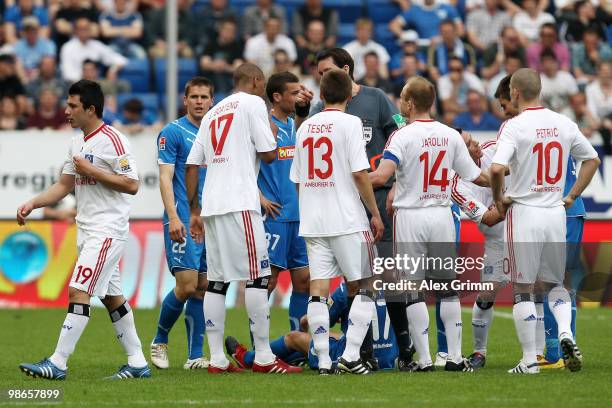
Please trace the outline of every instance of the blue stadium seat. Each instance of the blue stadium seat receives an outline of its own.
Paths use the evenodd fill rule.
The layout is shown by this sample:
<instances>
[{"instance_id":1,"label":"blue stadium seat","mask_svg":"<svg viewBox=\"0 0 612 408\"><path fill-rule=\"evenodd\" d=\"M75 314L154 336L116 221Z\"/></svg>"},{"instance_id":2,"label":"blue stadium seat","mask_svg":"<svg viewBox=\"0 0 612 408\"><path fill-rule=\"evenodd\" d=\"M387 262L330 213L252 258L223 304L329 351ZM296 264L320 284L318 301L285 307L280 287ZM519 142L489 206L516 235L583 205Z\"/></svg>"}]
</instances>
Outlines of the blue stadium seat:
<instances>
[{"instance_id":1,"label":"blue stadium seat","mask_svg":"<svg viewBox=\"0 0 612 408\"><path fill-rule=\"evenodd\" d=\"M375 24L387 24L398 15L402 12L399 6L390 0L371 0L367 2L368 8L367 8L369 17L372 19Z\"/></svg>"},{"instance_id":2,"label":"blue stadium seat","mask_svg":"<svg viewBox=\"0 0 612 408\"><path fill-rule=\"evenodd\" d=\"M150 88L150 72L149 61L146 59L133 59L129 60L128 64L119 71L118 75L118 79L125 80L131 84L131 92L147 92Z\"/></svg>"},{"instance_id":3,"label":"blue stadium seat","mask_svg":"<svg viewBox=\"0 0 612 408\"><path fill-rule=\"evenodd\" d=\"M254 5L257 2L254 0L230 0L230 6L233 8L241 15L243 14L245 9L250 6Z\"/></svg>"},{"instance_id":4,"label":"blue stadium seat","mask_svg":"<svg viewBox=\"0 0 612 408\"><path fill-rule=\"evenodd\" d=\"M353 23L360 17L364 16L364 6L362 0L323 0L323 4L328 7L336 9L339 15L341 23Z\"/></svg>"},{"instance_id":5,"label":"blue stadium seat","mask_svg":"<svg viewBox=\"0 0 612 408\"><path fill-rule=\"evenodd\" d=\"M397 40L392 32L389 30L387 25L380 24L375 26L375 35L374 33L375 40L386 48L390 55L391 55L400 49L399 45L397 44Z\"/></svg>"},{"instance_id":6,"label":"blue stadium seat","mask_svg":"<svg viewBox=\"0 0 612 408\"><path fill-rule=\"evenodd\" d=\"M144 110L155 115L156 117L159 116L159 107L160 109L159 98L156 93L144 92L139 93L125 93L117 95L117 109L119 114L122 110L123 104L128 100L132 99L136 99L140 100L143 104Z\"/></svg>"},{"instance_id":7,"label":"blue stadium seat","mask_svg":"<svg viewBox=\"0 0 612 408\"><path fill-rule=\"evenodd\" d=\"M338 33L338 37L337 41L339 45L344 45L351 41L355 39L355 31L354 24L350 23L343 23L339 25Z\"/></svg>"},{"instance_id":8,"label":"blue stadium seat","mask_svg":"<svg viewBox=\"0 0 612 408\"><path fill-rule=\"evenodd\" d=\"M178 59L178 90L181 92L187 81L196 76L198 72L197 63L195 59ZM157 93L163 96L166 92L166 71L167 61L164 59L158 59L154 61L155 71L155 81Z\"/></svg>"},{"instance_id":9,"label":"blue stadium seat","mask_svg":"<svg viewBox=\"0 0 612 408\"><path fill-rule=\"evenodd\" d=\"M284 7L286 12L286 15L289 21L289 26L291 26L291 22L294 11L295 11L304 4L304 0L277 0L276 3Z\"/></svg>"}]
</instances>

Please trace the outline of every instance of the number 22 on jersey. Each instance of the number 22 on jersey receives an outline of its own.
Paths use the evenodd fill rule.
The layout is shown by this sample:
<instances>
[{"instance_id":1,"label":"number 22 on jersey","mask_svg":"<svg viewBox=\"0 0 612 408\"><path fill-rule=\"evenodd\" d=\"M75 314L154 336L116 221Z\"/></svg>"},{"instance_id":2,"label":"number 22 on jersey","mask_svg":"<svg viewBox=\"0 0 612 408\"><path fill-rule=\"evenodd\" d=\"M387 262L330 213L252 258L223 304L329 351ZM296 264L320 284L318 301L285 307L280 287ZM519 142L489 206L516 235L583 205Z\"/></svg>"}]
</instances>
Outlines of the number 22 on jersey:
<instances>
[{"instance_id":1,"label":"number 22 on jersey","mask_svg":"<svg viewBox=\"0 0 612 408\"><path fill-rule=\"evenodd\" d=\"M234 117L234 113L228 113L217 118L213 118L211 122L209 127L211 135L213 149L214 149L215 156L220 156L222 153L224 145L230 129ZM217 139L217 136L220 132L220 139Z\"/></svg>"}]
</instances>

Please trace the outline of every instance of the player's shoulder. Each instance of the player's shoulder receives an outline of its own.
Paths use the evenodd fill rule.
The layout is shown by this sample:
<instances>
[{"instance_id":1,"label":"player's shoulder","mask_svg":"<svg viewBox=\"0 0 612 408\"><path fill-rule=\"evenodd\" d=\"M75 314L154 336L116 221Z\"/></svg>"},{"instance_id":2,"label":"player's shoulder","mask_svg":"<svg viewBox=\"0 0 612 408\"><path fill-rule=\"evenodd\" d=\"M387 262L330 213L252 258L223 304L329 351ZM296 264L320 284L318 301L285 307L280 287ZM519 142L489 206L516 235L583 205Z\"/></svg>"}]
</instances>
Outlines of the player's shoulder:
<instances>
[{"instance_id":1,"label":"player's shoulder","mask_svg":"<svg viewBox=\"0 0 612 408\"><path fill-rule=\"evenodd\" d=\"M116 155L120 156L126 154L129 150L129 139L121 132L112 126L104 124L102 127L100 132L105 145L105 149L109 152Z\"/></svg>"},{"instance_id":2,"label":"player's shoulder","mask_svg":"<svg viewBox=\"0 0 612 408\"><path fill-rule=\"evenodd\" d=\"M493 139L483 142L480 146L482 151L484 152L495 151L497 140Z\"/></svg>"}]
</instances>

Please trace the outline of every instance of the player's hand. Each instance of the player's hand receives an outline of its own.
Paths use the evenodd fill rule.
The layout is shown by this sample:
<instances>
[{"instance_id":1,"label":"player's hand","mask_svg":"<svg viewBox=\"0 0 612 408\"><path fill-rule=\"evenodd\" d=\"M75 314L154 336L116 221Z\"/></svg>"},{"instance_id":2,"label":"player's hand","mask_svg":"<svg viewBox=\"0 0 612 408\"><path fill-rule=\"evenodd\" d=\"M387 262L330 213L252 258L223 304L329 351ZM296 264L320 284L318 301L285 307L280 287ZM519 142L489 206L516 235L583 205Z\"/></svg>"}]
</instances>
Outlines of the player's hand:
<instances>
[{"instance_id":1,"label":"player's hand","mask_svg":"<svg viewBox=\"0 0 612 408\"><path fill-rule=\"evenodd\" d=\"M300 320L300 329L303 333L304 332L308 333L309 325L307 316L305 315L306 316L302 316Z\"/></svg>"},{"instance_id":2,"label":"player's hand","mask_svg":"<svg viewBox=\"0 0 612 408\"><path fill-rule=\"evenodd\" d=\"M569 195L563 198L563 203L566 210L572 207L575 201L576 200Z\"/></svg>"},{"instance_id":3,"label":"player's hand","mask_svg":"<svg viewBox=\"0 0 612 408\"><path fill-rule=\"evenodd\" d=\"M199 214L192 214L190 217L190 232L193 239L196 243L202 243L204 240L204 227L203 222Z\"/></svg>"},{"instance_id":4,"label":"player's hand","mask_svg":"<svg viewBox=\"0 0 612 408\"><path fill-rule=\"evenodd\" d=\"M73 162L75 170L79 175L87 177L93 177L96 170L95 166L88 160L83 157L77 156L73 156Z\"/></svg>"},{"instance_id":5,"label":"player's hand","mask_svg":"<svg viewBox=\"0 0 612 408\"><path fill-rule=\"evenodd\" d=\"M378 242L382 237L384 230L384 225L380 216L381 215L376 215L378 216L372 216L371 220L370 222L372 231L374 235L374 242Z\"/></svg>"},{"instance_id":6,"label":"player's hand","mask_svg":"<svg viewBox=\"0 0 612 408\"><path fill-rule=\"evenodd\" d=\"M185 243L186 231L185 227L183 224L178 218L171 218L169 221L169 232L171 240L180 243Z\"/></svg>"},{"instance_id":7,"label":"player's hand","mask_svg":"<svg viewBox=\"0 0 612 408\"><path fill-rule=\"evenodd\" d=\"M261 205L264 211L265 217L269 216L273 218L272 219L276 220L276 216L280 216L281 213L280 210L282 207L281 205L266 198L261 193L260 197Z\"/></svg>"},{"instance_id":8,"label":"player's hand","mask_svg":"<svg viewBox=\"0 0 612 408\"><path fill-rule=\"evenodd\" d=\"M496 206L496 207L502 219L505 219L507 210L513 202L511 198L506 196L503 196L501 200L495 202Z\"/></svg>"},{"instance_id":9,"label":"player's hand","mask_svg":"<svg viewBox=\"0 0 612 408\"><path fill-rule=\"evenodd\" d=\"M303 85L300 84L300 90L297 96L296 97L296 105L301 106L305 106L309 104L312 100L315 94Z\"/></svg>"},{"instance_id":10,"label":"player's hand","mask_svg":"<svg viewBox=\"0 0 612 408\"><path fill-rule=\"evenodd\" d=\"M26 221L26 217L31 213L34 208L34 206L30 200L22 205L17 209L17 213L16 216L18 225L22 226L25 225Z\"/></svg>"}]
</instances>

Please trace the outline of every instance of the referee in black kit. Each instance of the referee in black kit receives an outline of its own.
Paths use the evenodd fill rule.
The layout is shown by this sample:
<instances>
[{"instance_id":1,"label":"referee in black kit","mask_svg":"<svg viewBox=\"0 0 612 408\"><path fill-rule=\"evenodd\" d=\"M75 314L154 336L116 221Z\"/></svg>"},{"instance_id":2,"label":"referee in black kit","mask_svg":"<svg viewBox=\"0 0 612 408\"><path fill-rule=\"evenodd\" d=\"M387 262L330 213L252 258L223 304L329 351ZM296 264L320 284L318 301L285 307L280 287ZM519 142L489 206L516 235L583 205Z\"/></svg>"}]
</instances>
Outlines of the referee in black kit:
<instances>
[{"instance_id":1,"label":"referee in black kit","mask_svg":"<svg viewBox=\"0 0 612 408\"><path fill-rule=\"evenodd\" d=\"M374 171L378 165L387 141L391 134L405 123L394 104L381 89L356 84L353 77L354 61L348 52L341 48L331 48L320 52L317 56L317 69L321 76L327 71L340 68L346 71L353 81L352 90L352 99L348 102L346 113L359 117L362 121L366 146L366 150L370 165L370 171ZM403 297L391 299L387 296L387 308L400 350L398 365L400 369L406 368L412 359L411 348L406 311L406 301ZM393 183L392 178L385 186L374 190L377 203L385 228L381 242L378 246L379 256L392 257L392 221L386 212L386 200ZM362 348L362 359L374 369L376 369L372 346L372 329L371 326ZM323 103L319 102L311 111L311 115L318 113L323 109ZM349 304L356 294L356 288L349 285Z\"/></svg>"}]
</instances>

